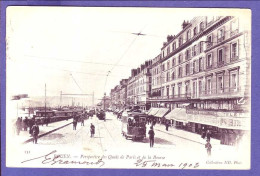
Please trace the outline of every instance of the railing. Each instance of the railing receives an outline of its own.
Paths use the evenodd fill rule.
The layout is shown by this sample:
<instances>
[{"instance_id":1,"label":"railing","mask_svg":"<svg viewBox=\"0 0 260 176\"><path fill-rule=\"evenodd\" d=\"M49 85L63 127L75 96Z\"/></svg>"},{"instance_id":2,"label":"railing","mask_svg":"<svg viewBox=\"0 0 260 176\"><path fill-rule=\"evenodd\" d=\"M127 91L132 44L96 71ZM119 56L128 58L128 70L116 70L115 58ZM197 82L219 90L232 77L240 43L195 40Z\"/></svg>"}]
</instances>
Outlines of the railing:
<instances>
[{"instance_id":1,"label":"railing","mask_svg":"<svg viewBox=\"0 0 260 176\"><path fill-rule=\"evenodd\" d=\"M208 49L212 47L213 46L213 42L212 41L208 41L206 47L206 49Z\"/></svg>"},{"instance_id":2,"label":"railing","mask_svg":"<svg viewBox=\"0 0 260 176\"><path fill-rule=\"evenodd\" d=\"M238 29L231 31L230 34L231 37L236 34L238 34Z\"/></svg>"},{"instance_id":3,"label":"railing","mask_svg":"<svg viewBox=\"0 0 260 176\"><path fill-rule=\"evenodd\" d=\"M235 55L231 55L231 56L230 60L233 61L238 60L238 56Z\"/></svg>"},{"instance_id":4,"label":"railing","mask_svg":"<svg viewBox=\"0 0 260 176\"><path fill-rule=\"evenodd\" d=\"M229 96L240 94L242 91L240 87L236 87L238 88L222 88L222 89L220 88L216 89L204 90L199 92L199 97L203 97L216 96L226 95L225 96L231 95Z\"/></svg>"},{"instance_id":5,"label":"railing","mask_svg":"<svg viewBox=\"0 0 260 176\"><path fill-rule=\"evenodd\" d=\"M207 69L212 69L213 67L212 63L211 65L207 65L206 68Z\"/></svg>"},{"instance_id":6,"label":"railing","mask_svg":"<svg viewBox=\"0 0 260 176\"><path fill-rule=\"evenodd\" d=\"M225 38L226 37L222 36L218 38L217 41L219 43L225 40Z\"/></svg>"},{"instance_id":7,"label":"railing","mask_svg":"<svg viewBox=\"0 0 260 176\"><path fill-rule=\"evenodd\" d=\"M224 61L218 61L217 66L220 67L224 66L225 62L224 64Z\"/></svg>"},{"instance_id":8,"label":"railing","mask_svg":"<svg viewBox=\"0 0 260 176\"><path fill-rule=\"evenodd\" d=\"M190 99L191 97L191 93L187 93L185 94L173 95L163 96L151 97L148 99L153 100L167 100L182 99Z\"/></svg>"}]
</instances>

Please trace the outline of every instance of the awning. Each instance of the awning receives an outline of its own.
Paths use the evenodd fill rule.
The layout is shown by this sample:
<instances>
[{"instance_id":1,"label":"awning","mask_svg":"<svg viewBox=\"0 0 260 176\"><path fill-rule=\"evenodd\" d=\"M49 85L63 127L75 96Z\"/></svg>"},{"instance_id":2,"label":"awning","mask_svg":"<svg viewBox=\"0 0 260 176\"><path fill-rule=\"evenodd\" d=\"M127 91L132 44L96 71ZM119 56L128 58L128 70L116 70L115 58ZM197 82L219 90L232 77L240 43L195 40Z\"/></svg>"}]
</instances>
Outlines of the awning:
<instances>
[{"instance_id":1,"label":"awning","mask_svg":"<svg viewBox=\"0 0 260 176\"><path fill-rule=\"evenodd\" d=\"M158 112L154 115L154 116L162 118L163 117L169 112L169 109L167 108L159 108Z\"/></svg>"},{"instance_id":2,"label":"awning","mask_svg":"<svg viewBox=\"0 0 260 176\"><path fill-rule=\"evenodd\" d=\"M184 122L187 123L188 119L186 111L186 109L182 108L176 108L174 109L164 117L169 120L175 120L180 122Z\"/></svg>"},{"instance_id":3,"label":"awning","mask_svg":"<svg viewBox=\"0 0 260 176\"><path fill-rule=\"evenodd\" d=\"M154 108L150 108L146 113L147 114L149 114L152 110Z\"/></svg>"},{"instance_id":4,"label":"awning","mask_svg":"<svg viewBox=\"0 0 260 176\"><path fill-rule=\"evenodd\" d=\"M212 115L201 115L203 114L198 115L190 114L188 117L188 121L190 122L202 124L206 125L215 126L219 128L230 129L250 130L250 118L248 117L220 117L222 116L217 117Z\"/></svg>"},{"instance_id":5,"label":"awning","mask_svg":"<svg viewBox=\"0 0 260 176\"><path fill-rule=\"evenodd\" d=\"M155 115L159 110L159 108L151 108L151 111L147 114L150 115Z\"/></svg>"}]
</instances>

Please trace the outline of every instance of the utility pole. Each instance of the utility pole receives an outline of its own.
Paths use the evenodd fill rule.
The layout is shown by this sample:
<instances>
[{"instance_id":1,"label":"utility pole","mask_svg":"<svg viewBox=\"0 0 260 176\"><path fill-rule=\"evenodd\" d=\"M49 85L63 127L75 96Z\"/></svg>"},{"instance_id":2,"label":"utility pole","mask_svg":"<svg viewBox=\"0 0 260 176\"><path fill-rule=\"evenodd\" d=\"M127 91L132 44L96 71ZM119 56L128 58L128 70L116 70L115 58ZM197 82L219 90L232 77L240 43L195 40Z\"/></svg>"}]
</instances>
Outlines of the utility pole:
<instances>
[{"instance_id":1,"label":"utility pole","mask_svg":"<svg viewBox=\"0 0 260 176\"><path fill-rule=\"evenodd\" d=\"M45 84L45 120L46 118L46 82Z\"/></svg>"},{"instance_id":2,"label":"utility pole","mask_svg":"<svg viewBox=\"0 0 260 176\"><path fill-rule=\"evenodd\" d=\"M104 98L103 99L104 101L103 106L104 111L105 109L105 105L106 97L106 93L104 93Z\"/></svg>"},{"instance_id":3,"label":"utility pole","mask_svg":"<svg viewBox=\"0 0 260 176\"><path fill-rule=\"evenodd\" d=\"M92 106L94 107L94 92L93 90L92 102Z\"/></svg>"},{"instance_id":4,"label":"utility pole","mask_svg":"<svg viewBox=\"0 0 260 176\"><path fill-rule=\"evenodd\" d=\"M62 90L60 93L60 109L62 106Z\"/></svg>"}]
</instances>

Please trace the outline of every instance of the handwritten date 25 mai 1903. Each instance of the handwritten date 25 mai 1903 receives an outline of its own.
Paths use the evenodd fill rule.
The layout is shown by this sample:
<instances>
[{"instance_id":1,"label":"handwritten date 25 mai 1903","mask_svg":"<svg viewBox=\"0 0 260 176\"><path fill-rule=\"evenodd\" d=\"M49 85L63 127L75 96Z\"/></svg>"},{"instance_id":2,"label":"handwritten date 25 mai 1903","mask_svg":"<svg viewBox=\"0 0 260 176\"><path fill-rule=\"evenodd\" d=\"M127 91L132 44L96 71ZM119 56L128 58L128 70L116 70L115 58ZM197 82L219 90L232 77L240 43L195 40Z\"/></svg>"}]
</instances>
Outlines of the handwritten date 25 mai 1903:
<instances>
[{"instance_id":1,"label":"handwritten date 25 mai 1903","mask_svg":"<svg viewBox=\"0 0 260 176\"><path fill-rule=\"evenodd\" d=\"M159 162L156 160L148 160L138 159L135 164L138 168L138 166L143 168L147 167L152 168L170 168L187 169L194 169L199 167L199 163L198 162L196 163L178 163L180 164L166 163Z\"/></svg>"}]
</instances>

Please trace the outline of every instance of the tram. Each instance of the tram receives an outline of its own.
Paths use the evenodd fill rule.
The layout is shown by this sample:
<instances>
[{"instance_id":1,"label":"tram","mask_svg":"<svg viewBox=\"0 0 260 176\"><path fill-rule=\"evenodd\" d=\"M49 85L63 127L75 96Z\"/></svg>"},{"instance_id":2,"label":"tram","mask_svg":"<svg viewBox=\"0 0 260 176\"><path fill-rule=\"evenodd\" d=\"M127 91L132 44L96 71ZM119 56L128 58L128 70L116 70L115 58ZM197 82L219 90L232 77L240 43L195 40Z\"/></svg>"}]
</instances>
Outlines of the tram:
<instances>
[{"instance_id":1,"label":"tram","mask_svg":"<svg viewBox=\"0 0 260 176\"><path fill-rule=\"evenodd\" d=\"M141 140L145 138L146 136L146 114L141 113L129 112L124 111L122 114L121 120L122 124L122 135L127 139L137 140Z\"/></svg>"},{"instance_id":2,"label":"tram","mask_svg":"<svg viewBox=\"0 0 260 176\"><path fill-rule=\"evenodd\" d=\"M80 111L60 111L50 110L46 111L42 110L41 111L37 111L35 115L33 117L38 124L45 124L47 119L49 124L50 123L60 121L67 120L71 118L73 118L73 116L78 116L83 113Z\"/></svg>"},{"instance_id":3,"label":"tram","mask_svg":"<svg viewBox=\"0 0 260 176\"><path fill-rule=\"evenodd\" d=\"M97 110L97 113L96 113L99 120L105 120L106 116L106 114L104 110Z\"/></svg>"}]
</instances>

